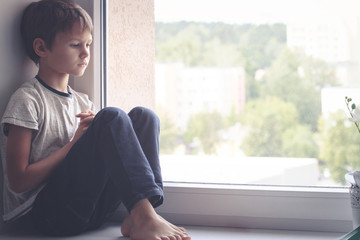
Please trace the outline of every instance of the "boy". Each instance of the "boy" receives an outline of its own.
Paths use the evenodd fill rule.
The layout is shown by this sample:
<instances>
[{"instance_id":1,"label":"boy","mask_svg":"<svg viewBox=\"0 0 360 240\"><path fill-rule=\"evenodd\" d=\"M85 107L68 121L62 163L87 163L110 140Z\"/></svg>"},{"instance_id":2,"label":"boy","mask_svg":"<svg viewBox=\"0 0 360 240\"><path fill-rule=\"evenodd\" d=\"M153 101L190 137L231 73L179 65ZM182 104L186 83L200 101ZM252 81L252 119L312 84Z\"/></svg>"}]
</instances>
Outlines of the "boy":
<instances>
[{"instance_id":1,"label":"boy","mask_svg":"<svg viewBox=\"0 0 360 240\"><path fill-rule=\"evenodd\" d=\"M30 4L23 13L21 24L21 31L27 54L40 67L37 76L24 84L12 95L1 122L1 149L4 174L4 221L12 221L23 216L29 216L37 229L46 234L55 235L72 235L98 228L122 202L129 212L121 226L122 234L132 239L161 240L186 240L191 239L184 229L171 224L155 213L154 208L163 203L163 191L158 150L159 122L157 117L151 110L139 107L135 108L128 114L117 108L105 108L95 115L94 106L86 95L76 92L68 86L69 75L82 76L89 61L93 27L90 16L79 6L68 0L43 0Z\"/></svg>"}]
</instances>

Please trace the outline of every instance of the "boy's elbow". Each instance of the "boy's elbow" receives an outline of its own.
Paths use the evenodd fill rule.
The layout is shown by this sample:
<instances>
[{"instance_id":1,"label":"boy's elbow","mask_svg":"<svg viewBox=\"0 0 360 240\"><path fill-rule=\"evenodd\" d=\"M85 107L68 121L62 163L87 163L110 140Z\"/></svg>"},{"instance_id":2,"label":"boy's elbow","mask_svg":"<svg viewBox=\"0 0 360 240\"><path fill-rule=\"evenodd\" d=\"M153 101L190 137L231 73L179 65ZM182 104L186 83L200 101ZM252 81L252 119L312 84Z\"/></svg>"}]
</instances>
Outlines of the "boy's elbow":
<instances>
[{"instance_id":1,"label":"boy's elbow","mask_svg":"<svg viewBox=\"0 0 360 240\"><path fill-rule=\"evenodd\" d=\"M10 185L10 189L14 192L18 194L25 192L26 190L22 187L18 185L14 184L8 184Z\"/></svg>"},{"instance_id":2,"label":"boy's elbow","mask_svg":"<svg viewBox=\"0 0 360 240\"><path fill-rule=\"evenodd\" d=\"M11 190L12 191L18 194L25 192L29 190L26 186L26 185L22 183L19 181L11 181L9 178L9 186Z\"/></svg>"}]
</instances>

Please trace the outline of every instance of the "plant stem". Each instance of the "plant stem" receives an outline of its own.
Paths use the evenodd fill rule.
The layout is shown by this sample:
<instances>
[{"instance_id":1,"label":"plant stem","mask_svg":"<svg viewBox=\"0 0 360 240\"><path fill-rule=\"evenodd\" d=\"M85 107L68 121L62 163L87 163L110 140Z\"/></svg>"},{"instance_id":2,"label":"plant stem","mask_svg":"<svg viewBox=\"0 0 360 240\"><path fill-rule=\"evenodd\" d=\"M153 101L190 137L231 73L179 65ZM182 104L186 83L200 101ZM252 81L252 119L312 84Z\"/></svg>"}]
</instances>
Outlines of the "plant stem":
<instances>
[{"instance_id":1,"label":"plant stem","mask_svg":"<svg viewBox=\"0 0 360 240\"><path fill-rule=\"evenodd\" d=\"M346 105L352 118L353 118L353 115L349 107L349 101L348 103L346 99L345 98ZM355 126L356 126L359 133L360 133L359 123L355 122L354 121Z\"/></svg>"}]
</instances>

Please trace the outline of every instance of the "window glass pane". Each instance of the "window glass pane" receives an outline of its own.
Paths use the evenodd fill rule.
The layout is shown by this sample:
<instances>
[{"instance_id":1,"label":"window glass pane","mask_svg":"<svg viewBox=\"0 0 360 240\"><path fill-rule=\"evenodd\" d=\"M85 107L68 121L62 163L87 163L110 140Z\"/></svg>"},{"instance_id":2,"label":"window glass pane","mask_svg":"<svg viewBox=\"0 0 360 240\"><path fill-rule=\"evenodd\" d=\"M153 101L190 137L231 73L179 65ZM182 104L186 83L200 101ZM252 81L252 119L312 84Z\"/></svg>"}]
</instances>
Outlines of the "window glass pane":
<instances>
[{"instance_id":1,"label":"window glass pane","mask_svg":"<svg viewBox=\"0 0 360 240\"><path fill-rule=\"evenodd\" d=\"M155 0L155 32L156 54L155 80L156 84L156 108L161 120L161 159L165 181L314 186L345 186L344 174L360 168L360 133L354 124L348 120L349 114L345 100L346 96L352 98L352 103L360 104L360 71L359 62L360 30L359 4L357 0L306 0L300 1L278 0L256 0L250 1L228 0Z\"/></svg>"}]
</instances>

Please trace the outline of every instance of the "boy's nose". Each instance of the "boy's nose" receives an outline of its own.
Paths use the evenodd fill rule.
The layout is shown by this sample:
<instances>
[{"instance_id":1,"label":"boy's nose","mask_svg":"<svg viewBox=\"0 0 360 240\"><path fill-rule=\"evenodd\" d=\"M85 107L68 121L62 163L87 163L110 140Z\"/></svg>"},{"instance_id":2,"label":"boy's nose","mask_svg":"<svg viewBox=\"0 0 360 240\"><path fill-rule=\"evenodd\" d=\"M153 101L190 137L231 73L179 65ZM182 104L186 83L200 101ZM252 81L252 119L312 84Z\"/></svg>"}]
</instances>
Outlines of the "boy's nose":
<instances>
[{"instance_id":1,"label":"boy's nose","mask_svg":"<svg viewBox=\"0 0 360 240\"><path fill-rule=\"evenodd\" d=\"M88 47L84 47L81 52L80 56L81 58L85 58L89 56L90 54L90 48Z\"/></svg>"}]
</instances>

